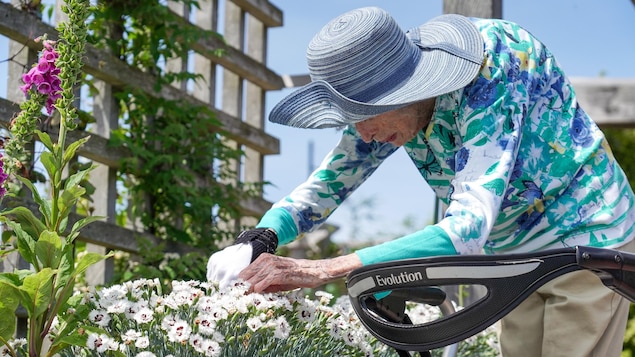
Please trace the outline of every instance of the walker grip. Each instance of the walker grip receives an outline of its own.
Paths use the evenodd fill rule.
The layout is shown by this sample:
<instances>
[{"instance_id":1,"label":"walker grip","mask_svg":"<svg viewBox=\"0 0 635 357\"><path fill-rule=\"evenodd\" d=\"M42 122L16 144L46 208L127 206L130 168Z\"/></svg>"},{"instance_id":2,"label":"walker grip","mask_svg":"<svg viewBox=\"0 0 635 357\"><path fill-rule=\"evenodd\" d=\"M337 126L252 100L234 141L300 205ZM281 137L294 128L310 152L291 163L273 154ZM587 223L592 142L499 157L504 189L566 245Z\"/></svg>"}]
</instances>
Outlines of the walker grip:
<instances>
[{"instance_id":1,"label":"walker grip","mask_svg":"<svg viewBox=\"0 0 635 357\"><path fill-rule=\"evenodd\" d=\"M398 350L415 351L426 351L451 345L472 336L488 327L509 313L533 292L550 280L573 271L587 269L597 274L606 286L635 302L635 254L610 249L578 246L525 254L445 256L421 259L413 259L369 265L355 270L348 275L347 284L352 305L362 323L377 339ZM457 312L428 323L412 325L388 320L372 311L379 293L391 291L392 306L405 306L405 302L410 301L437 304L436 295L426 296L433 290L421 288L449 285L465 285L476 284L486 287L487 292L483 298Z\"/></svg>"}]
</instances>

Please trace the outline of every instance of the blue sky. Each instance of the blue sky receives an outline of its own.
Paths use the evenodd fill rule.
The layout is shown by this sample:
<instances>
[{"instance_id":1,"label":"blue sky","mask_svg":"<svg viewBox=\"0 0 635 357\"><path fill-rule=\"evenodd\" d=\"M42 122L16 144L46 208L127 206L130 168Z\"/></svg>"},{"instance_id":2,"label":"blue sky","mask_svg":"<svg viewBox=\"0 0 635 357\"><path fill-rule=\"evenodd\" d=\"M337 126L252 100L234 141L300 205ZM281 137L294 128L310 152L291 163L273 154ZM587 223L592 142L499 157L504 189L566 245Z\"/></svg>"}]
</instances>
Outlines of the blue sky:
<instances>
[{"instance_id":1,"label":"blue sky","mask_svg":"<svg viewBox=\"0 0 635 357\"><path fill-rule=\"evenodd\" d=\"M507 0L503 2L503 17L521 24L549 46L569 75L575 77L595 77L603 73L609 77L624 77L635 78L635 5L629 0L535 0L529 1ZM362 205L362 214L372 213L373 218L361 221L362 228L354 235L351 230L350 205L346 204L333 214L330 222L341 227L334 237L338 241L344 241L353 236L359 238L388 238L406 232L402 222L409 216L419 228L433 220L434 196L403 151L399 150L381 166L378 170L350 199L359 205L366 200L373 199L374 205ZM379 6L390 12L404 30L416 26L435 16L442 14L442 0L420 0L416 1L394 0L375 1L343 0L300 1L295 0L270 0L283 11L284 26L269 30L268 66L279 74L306 74L305 49L312 36L332 18L351 9L366 6ZM273 202L281 198L306 179L309 168L309 141L314 143L313 161L316 166L338 140L340 134L331 129L319 130L294 129L267 122L266 131L280 139L281 154L265 157L265 179L273 184L265 190L265 198ZM289 90L267 93L267 113ZM0 61L6 59L7 40L0 36ZM6 63L0 63L0 78L6 78ZM0 96L6 96L6 83L0 79Z\"/></svg>"},{"instance_id":2,"label":"blue sky","mask_svg":"<svg viewBox=\"0 0 635 357\"><path fill-rule=\"evenodd\" d=\"M505 0L503 4L503 18L523 25L549 47L569 75L573 77L595 77L601 74L611 77L635 77L635 5L629 0L582 0L539 0L525 1ZM386 238L404 233L403 219L407 217L413 218L416 225L421 227L433 219L435 197L401 149L380 166L375 174L351 196L351 200L358 203L349 206L345 203L331 218L330 222L341 227L334 237L335 241L345 241L354 236L358 239L371 238ZM351 9L366 6L377 6L389 11L404 30L418 25L435 16L442 14L442 0L408 1L397 0L383 1L335 0L307 1L285 0L270 1L283 11L284 26L269 30L268 66L279 74L306 74L305 50L313 35L332 18ZM332 129L314 130L289 128L267 122L266 131L280 139L281 154L267 157L265 161L265 179L273 183L266 191L266 199L277 201L306 179L308 172L308 142L314 142L314 161L317 165L339 139L339 134ZM351 224L350 207L369 199L374 198L374 204L361 212L373 211L373 219L363 221L362 228L354 235L350 230ZM267 112L290 90L272 92L267 95Z\"/></svg>"}]
</instances>

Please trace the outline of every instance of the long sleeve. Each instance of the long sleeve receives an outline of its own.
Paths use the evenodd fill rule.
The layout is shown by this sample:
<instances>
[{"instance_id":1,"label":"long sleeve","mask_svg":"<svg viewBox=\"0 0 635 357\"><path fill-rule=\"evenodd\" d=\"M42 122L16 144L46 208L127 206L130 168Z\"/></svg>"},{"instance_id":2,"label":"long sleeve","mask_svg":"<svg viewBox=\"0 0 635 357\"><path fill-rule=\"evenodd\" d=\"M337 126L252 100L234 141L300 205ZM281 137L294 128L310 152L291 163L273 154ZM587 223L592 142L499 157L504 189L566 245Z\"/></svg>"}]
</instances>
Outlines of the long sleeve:
<instances>
[{"instance_id":1,"label":"long sleeve","mask_svg":"<svg viewBox=\"0 0 635 357\"><path fill-rule=\"evenodd\" d=\"M338 144L324 159L319 166L309 177L306 181L297 187L286 197L273 205L257 225L261 227L269 227L276 230L281 244L285 244L295 239L298 235L312 231L324 223L327 219L352 192L358 187L376 170L379 165L398 148L388 143L364 143L352 125L343 130L341 139Z\"/></svg>"}]
</instances>

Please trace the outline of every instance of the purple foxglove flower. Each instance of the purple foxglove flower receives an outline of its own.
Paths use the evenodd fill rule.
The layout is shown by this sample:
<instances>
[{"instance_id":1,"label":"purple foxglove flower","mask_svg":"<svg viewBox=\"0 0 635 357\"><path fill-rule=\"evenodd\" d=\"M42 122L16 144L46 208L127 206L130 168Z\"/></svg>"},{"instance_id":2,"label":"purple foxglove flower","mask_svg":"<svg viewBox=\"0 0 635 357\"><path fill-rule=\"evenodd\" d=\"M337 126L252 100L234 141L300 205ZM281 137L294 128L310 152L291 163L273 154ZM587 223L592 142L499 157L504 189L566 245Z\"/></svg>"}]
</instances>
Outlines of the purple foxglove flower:
<instances>
[{"instance_id":1,"label":"purple foxglove flower","mask_svg":"<svg viewBox=\"0 0 635 357\"><path fill-rule=\"evenodd\" d=\"M32 74L30 70L28 73L22 74L22 79L25 84L32 84Z\"/></svg>"},{"instance_id":2,"label":"purple foxglove flower","mask_svg":"<svg viewBox=\"0 0 635 357\"><path fill-rule=\"evenodd\" d=\"M54 106L56 100L54 100L50 97L49 97L46 102L45 109L46 107L47 115L51 115L54 109L55 109Z\"/></svg>"},{"instance_id":3,"label":"purple foxglove flower","mask_svg":"<svg viewBox=\"0 0 635 357\"><path fill-rule=\"evenodd\" d=\"M24 93L25 97L28 93L28 92L32 85L32 83L29 83L22 86L20 86L20 90Z\"/></svg>"},{"instance_id":4,"label":"purple foxglove flower","mask_svg":"<svg viewBox=\"0 0 635 357\"><path fill-rule=\"evenodd\" d=\"M52 64L46 61L40 60L37 65L36 69L42 73L45 73L49 71L51 69L52 65Z\"/></svg>"},{"instance_id":5,"label":"purple foxglove flower","mask_svg":"<svg viewBox=\"0 0 635 357\"><path fill-rule=\"evenodd\" d=\"M61 85L61 81L58 77L54 76L53 75L50 81L49 81L52 87L52 89L54 93L58 92L62 90Z\"/></svg>"},{"instance_id":6,"label":"purple foxglove flower","mask_svg":"<svg viewBox=\"0 0 635 357\"><path fill-rule=\"evenodd\" d=\"M37 90L42 94L47 95L51 93L51 85L47 82L42 82L37 85Z\"/></svg>"},{"instance_id":7,"label":"purple foxglove flower","mask_svg":"<svg viewBox=\"0 0 635 357\"><path fill-rule=\"evenodd\" d=\"M43 82L45 81L44 75L38 71L36 71L32 76L32 83L36 85L38 85Z\"/></svg>"},{"instance_id":8,"label":"purple foxglove flower","mask_svg":"<svg viewBox=\"0 0 635 357\"><path fill-rule=\"evenodd\" d=\"M52 51L44 51L42 55L42 59L48 62L54 62L59 56L60 55L56 52Z\"/></svg>"},{"instance_id":9,"label":"purple foxglove flower","mask_svg":"<svg viewBox=\"0 0 635 357\"><path fill-rule=\"evenodd\" d=\"M2 160L2 156L3 156L0 152L0 197L4 196L6 193L5 183L8 177L8 176L4 171L4 163Z\"/></svg>"}]
</instances>

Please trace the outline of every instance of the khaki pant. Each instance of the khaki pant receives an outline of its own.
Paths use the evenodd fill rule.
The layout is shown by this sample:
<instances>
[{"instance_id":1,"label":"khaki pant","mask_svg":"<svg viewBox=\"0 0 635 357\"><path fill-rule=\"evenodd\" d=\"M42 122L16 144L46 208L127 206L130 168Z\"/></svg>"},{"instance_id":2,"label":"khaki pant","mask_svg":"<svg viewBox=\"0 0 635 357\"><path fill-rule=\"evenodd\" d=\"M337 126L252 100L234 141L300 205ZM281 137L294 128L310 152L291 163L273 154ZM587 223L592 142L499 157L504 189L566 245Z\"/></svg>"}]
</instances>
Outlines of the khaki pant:
<instances>
[{"instance_id":1,"label":"khaki pant","mask_svg":"<svg viewBox=\"0 0 635 357\"><path fill-rule=\"evenodd\" d=\"M550 281L541 287L509 314L500 321L499 335L502 355L508 357L619 357L621 353L630 304L629 300L605 287L597 276L589 271L583 270L566 274ZM631 252L635 251L635 241L617 249Z\"/></svg>"}]
</instances>

